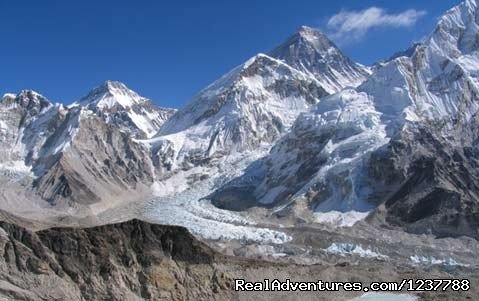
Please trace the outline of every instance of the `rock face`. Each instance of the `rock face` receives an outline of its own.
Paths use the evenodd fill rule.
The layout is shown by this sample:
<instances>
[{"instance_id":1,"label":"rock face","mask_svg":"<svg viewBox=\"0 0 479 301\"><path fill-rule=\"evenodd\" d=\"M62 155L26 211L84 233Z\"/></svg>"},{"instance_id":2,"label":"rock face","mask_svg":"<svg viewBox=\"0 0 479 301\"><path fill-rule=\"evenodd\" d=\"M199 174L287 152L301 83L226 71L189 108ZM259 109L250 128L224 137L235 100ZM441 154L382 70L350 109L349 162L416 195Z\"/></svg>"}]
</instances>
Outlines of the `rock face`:
<instances>
[{"instance_id":1,"label":"rock face","mask_svg":"<svg viewBox=\"0 0 479 301\"><path fill-rule=\"evenodd\" d=\"M12 224L0 222L0 231L1 275L8 275L7 280L0 281L0 295L9 299L36 300L145 300L208 300L229 285L220 273L216 273L212 264L217 254L191 236L186 229L179 227L154 225L135 220L124 223L85 229L76 229L56 228L35 233Z\"/></svg>"},{"instance_id":2,"label":"rock face","mask_svg":"<svg viewBox=\"0 0 479 301\"><path fill-rule=\"evenodd\" d=\"M24 165L23 159L26 157L32 157L35 149L43 142L41 138L47 135L42 135L37 129L44 127L55 127L48 124L49 117L45 124L40 121L35 121L36 116L46 111L52 111L52 115L57 115L61 109L58 107L53 108L53 105L45 98L36 92L28 90L25 90L17 95L11 94L4 95L0 103L0 162L4 164L11 162L10 166L14 169L16 163ZM23 136L28 136L28 142L23 145L17 142L23 139Z\"/></svg>"},{"instance_id":3,"label":"rock face","mask_svg":"<svg viewBox=\"0 0 479 301\"><path fill-rule=\"evenodd\" d=\"M375 153L370 164L370 169L372 178L383 184L393 193L388 196L385 203L387 209L386 216L386 221L394 225L399 225L412 232L419 233L433 233L439 236L451 236L455 237L466 235L478 239L479 211L478 196L479 190L477 173L479 154L474 145L454 138L464 134L463 130L448 130L452 136L446 138L435 129L420 127L403 133L397 138L393 139L386 149ZM469 129L477 135L477 125L475 129ZM436 125L438 129L442 125Z\"/></svg>"},{"instance_id":4,"label":"rock face","mask_svg":"<svg viewBox=\"0 0 479 301\"><path fill-rule=\"evenodd\" d=\"M69 146L60 153L52 154L51 158L44 156L43 162L52 162L46 166L41 165L37 167L44 171L35 182L35 186L43 198L53 203L65 201L71 201L83 204L89 205L103 201L112 202L117 198L136 192L147 191L153 181L154 175L152 169L152 164L147 151L139 144L134 142L129 134L109 124L105 123L93 114L80 109L72 113L78 121L76 133ZM62 135L58 138L63 141Z\"/></svg>"}]
</instances>

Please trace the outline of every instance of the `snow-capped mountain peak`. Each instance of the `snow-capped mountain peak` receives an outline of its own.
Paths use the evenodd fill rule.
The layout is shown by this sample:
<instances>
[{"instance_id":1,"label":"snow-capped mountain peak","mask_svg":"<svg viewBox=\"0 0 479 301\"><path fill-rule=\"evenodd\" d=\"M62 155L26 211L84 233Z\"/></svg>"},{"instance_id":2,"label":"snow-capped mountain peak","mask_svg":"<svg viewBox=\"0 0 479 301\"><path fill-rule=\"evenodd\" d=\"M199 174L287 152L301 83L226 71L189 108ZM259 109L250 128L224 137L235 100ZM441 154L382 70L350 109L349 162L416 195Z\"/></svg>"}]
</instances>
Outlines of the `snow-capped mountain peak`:
<instances>
[{"instance_id":1,"label":"snow-capped mountain peak","mask_svg":"<svg viewBox=\"0 0 479 301\"><path fill-rule=\"evenodd\" d=\"M479 21L477 21L479 17L478 6L475 0L468 0L461 3L455 7L447 11L445 15L441 17L435 29L428 39L427 42L437 53L445 57L456 57L461 54L469 54L479 49L479 43L477 42L479 38Z\"/></svg>"},{"instance_id":2,"label":"snow-capped mountain peak","mask_svg":"<svg viewBox=\"0 0 479 301\"><path fill-rule=\"evenodd\" d=\"M238 118L254 119L251 115L258 114L258 110L263 107L269 114L271 109L287 109L278 118L282 119L294 110L294 116L305 110L308 105L315 103L321 97L327 95L315 78L293 68L282 61L271 57L265 54L259 53L208 86L197 95L165 124L159 134L166 135L182 131L206 121L210 124L217 124L212 120L227 120L231 124L231 119ZM302 94L301 104L291 104L291 99L296 98L297 94ZM292 116L286 123L290 126L294 120ZM303 87L301 91L296 90ZM271 103L276 104L270 107Z\"/></svg>"},{"instance_id":3,"label":"snow-capped mountain peak","mask_svg":"<svg viewBox=\"0 0 479 301\"><path fill-rule=\"evenodd\" d=\"M10 98L11 99L16 97L16 94L12 93L6 93L2 96L1 100L2 99Z\"/></svg>"},{"instance_id":4,"label":"snow-capped mountain peak","mask_svg":"<svg viewBox=\"0 0 479 301\"><path fill-rule=\"evenodd\" d=\"M80 106L91 110L101 117L108 123L114 123L120 126L124 130L131 132L135 137L140 138L151 137L158 131L161 126L175 111L174 109L164 108L159 107L150 100L140 95L121 82L108 80L101 85L95 88L82 98L69 107Z\"/></svg>"},{"instance_id":5,"label":"snow-capped mountain peak","mask_svg":"<svg viewBox=\"0 0 479 301\"><path fill-rule=\"evenodd\" d=\"M320 30L306 26L302 26L283 43L279 46L272 50L269 54L271 56L285 61L291 65L297 65L292 67L297 67L299 62L308 58L304 55L310 56L314 54L319 55L318 59L325 58L330 55L337 54L342 54L333 42L328 39Z\"/></svg>"},{"instance_id":6,"label":"snow-capped mountain peak","mask_svg":"<svg viewBox=\"0 0 479 301\"><path fill-rule=\"evenodd\" d=\"M338 52L338 48L328 39L326 35L321 32L320 30L316 29L306 26L302 26L298 29L297 33L292 36L293 39L296 44L300 42L306 43L310 45L319 53L324 55L328 55L333 54Z\"/></svg>"},{"instance_id":7,"label":"snow-capped mountain peak","mask_svg":"<svg viewBox=\"0 0 479 301\"><path fill-rule=\"evenodd\" d=\"M148 141L157 162L166 173L180 166L185 170L201 162L205 164L234 157L238 154L251 152L255 156L267 150L268 146L287 132L299 114L307 110L327 94L316 78L300 71L279 60L264 54L257 54L204 89L167 121L155 138Z\"/></svg>"},{"instance_id":8,"label":"snow-capped mountain peak","mask_svg":"<svg viewBox=\"0 0 479 301\"><path fill-rule=\"evenodd\" d=\"M271 51L269 55L280 60L297 69L318 79L325 90L329 93L334 93L339 91L346 86L358 86L369 74L368 68L354 62L342 53L340 49L324 34L320 30L305 26L301 26L296 33L291 36L282 44Z\"/></svg>"},{"instance_id":9,"label":"snow-capped mountain peak","mask_svg":"<svg viewBox=\"0 0 479 301\"><path fill-rule=\"evenodd\" d=\"M39 109L39 111L52 105L44 96L32 90L23 90L18 94L13 94L9 93L4 95L3 99L7 100L9 99L15 102L15 104L27 109L33 108L34 107Z\"/></svg>"},{"instance_id":10,"label":"snow-capped mountain peak","mask_svg":"<svg viewBox=\"0 0 479 301\"><path fill-rule=\"evenodd\" d=\"M95 107L100 108L111 108L117 105L127 108L139 103L147 101L147 98L142 97L122 83L121 82L108 80L101 85L95 88L91 91L84 97L74 104L91 108Z\"/></svg>"},{"instance_id":11,"label":"snow-capped mountain peak","mask_svg":"<svg viewBox=\"0 0 479 301\"><path fill-rule=\"evenodd\" d=\"M436 27L423 44L416 45L406 56L397 57L384 64L373 73L358 89L365 92L374 98L376 108L382 113L389 117L393 124L402 124L407 121L415 121L428 120L435 123L441 120L449 123L454 120L463 122L467 122L475 115L479 105L475 100L479 85L479 21L479 11L475 0L468 0L449 10L440 18Z\"/></svg>"}]
</instances>

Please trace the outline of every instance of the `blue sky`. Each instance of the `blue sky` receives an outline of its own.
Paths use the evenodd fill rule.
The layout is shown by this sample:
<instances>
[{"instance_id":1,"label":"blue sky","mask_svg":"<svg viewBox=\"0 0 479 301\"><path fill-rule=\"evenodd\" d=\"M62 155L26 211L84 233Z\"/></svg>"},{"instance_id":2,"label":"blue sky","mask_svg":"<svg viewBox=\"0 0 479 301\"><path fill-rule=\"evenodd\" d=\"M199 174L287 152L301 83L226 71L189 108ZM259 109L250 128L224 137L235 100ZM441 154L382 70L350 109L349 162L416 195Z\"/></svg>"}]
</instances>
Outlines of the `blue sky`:
<instances>
[{"instance_id":1,"label":"blue sky","mask_svg":"<svg viewBox=\"0 0 479 301\"><path fill-rule=\"evenodd\" d=\"M438 17L445 11L461 1L456 0L392 1L353 0L321 1L317 0L295 1L260 1L256 0L226 1L166 1L144 0L130 1L114 0L91 1L33 0L0 0L0 94L33 88L55 102L71 103L107 79L121 81L134 90L163 106L179 107L201 89L235 66L259 52L267 52L284 40L301 25L316 27L331 35L343 51L353 59L364 64L370 64L408 46L424 37L433 29Z\"/></svg>"}]
</instances>

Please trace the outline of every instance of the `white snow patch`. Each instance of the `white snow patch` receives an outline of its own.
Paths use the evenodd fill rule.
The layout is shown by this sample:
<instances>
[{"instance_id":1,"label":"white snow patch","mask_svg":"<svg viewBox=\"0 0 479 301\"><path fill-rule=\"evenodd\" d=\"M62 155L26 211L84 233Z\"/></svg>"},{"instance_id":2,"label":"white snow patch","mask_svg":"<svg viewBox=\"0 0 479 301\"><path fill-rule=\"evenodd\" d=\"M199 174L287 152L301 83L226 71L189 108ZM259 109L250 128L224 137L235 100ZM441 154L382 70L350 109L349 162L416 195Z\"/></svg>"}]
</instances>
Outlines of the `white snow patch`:
<instances>
[{"instance_id":1,"label":"white snow patch","mask_svg":"<svg viewBox=\"0 0 479 301\"><path fill-rule=\"evenodd\" d=\"M16 94L10 93L5 93L2 98L2 99L5 98L15 98L16 96Z\"/></svg>"},{"instance_id":2,"label":"white snow patch","mask_svg":"<svg viewBox=\"0 0 479 301\"><path fill-rule=\"evenodd\" d=\"M362 212L351 210L353 211L342 212L338 211L320 212L313 212L314 222L322 224L328 224L337 227L351 227L361 220L365 219L371 211Z\"/></svg>"},{"instance_id":3,"label":"white snow patch","mask_svg":"<svg viewBox=\"0 0 479 301\"><path fill-rule=\"evenodd\" d=\"M79 131L79 126L81 115L85 114L82 110L76 118L76 116L70 120L68 125L66 131L62 132L60 137L61 138L57 140L57 143L53 151L53 155L63 151L70 147L71 143L74 139L76 135Z\"/></svg>"},{"instance_id":4,"label":"white snow patch","mask_svg":"<svg viewBox=\"0 0 479 301\"><path fill-rule=\"evenodd\" d=\"M458 266L469 266L466 264L458 263L456 260L450 257L448 258L439 259L432 256L427 256L413 255L415 256L410 256L410 260L415 264L430 265L437 265Z\"/></svg>"},{"instance_id":5,"label":"white snow patch","mask_svg":"<svg viewBox=\"0 0 479 301\"><path fill-rule=\"evenodd\" d=\"M31 172L31 167L25 165L24 161L16 160L18 161L9 161L1 163L0 164L0 174L10 178L15 178L28 175L30 176L34 176Z\"/></svg>"},{"instance_id":6,"label":"white snow patch","mask_svg":"<svg viewBox=\"0 0 479 301\"><path fill-rule=\"evenodd\" d=\"M8 126L4 121L0 120L0 130L8 130Z\"/></svg>"}]
</instances>

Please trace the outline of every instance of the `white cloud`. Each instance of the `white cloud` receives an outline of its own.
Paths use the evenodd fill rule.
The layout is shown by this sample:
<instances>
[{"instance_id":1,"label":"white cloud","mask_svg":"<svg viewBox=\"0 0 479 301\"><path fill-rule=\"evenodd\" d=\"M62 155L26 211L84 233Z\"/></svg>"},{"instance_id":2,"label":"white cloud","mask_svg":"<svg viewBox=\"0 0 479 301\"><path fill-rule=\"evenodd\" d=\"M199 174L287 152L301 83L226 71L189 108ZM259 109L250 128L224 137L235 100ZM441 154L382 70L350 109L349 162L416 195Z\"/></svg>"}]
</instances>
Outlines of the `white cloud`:
<instances>
[{"instance_id":1,"label":"white cloud","mask_svg":"<svg viewBox=\"0 0 479 301\"><path fill-rule=\"evenodd\" d=\"M328 19L327 26L332 38L342 42L361 39L371 28L386 27L398 28L401 27L411 27L416 23L418 19L427 14L426 11L420 10L410 9L397 14L388 14L384 9L376 7L372 7L359 11L342 11Z\"/></svg>"}]
</instances>

